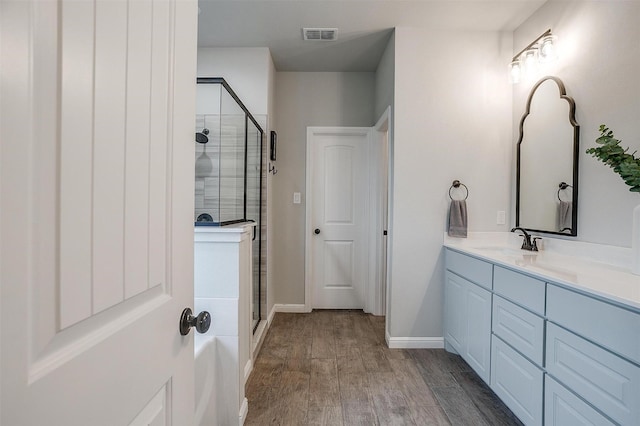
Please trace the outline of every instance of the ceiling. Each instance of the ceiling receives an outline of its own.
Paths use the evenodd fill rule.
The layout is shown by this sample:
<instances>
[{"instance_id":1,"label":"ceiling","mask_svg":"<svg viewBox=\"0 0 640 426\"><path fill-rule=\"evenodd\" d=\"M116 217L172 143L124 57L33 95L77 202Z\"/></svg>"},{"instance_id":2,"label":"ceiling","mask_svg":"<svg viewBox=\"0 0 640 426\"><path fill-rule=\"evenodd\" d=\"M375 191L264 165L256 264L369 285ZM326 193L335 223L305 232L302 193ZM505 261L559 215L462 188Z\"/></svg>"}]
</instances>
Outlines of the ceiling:
<instances>
[{"instance_id":1,"label":"ceiling","mask_svg":"<svg viewBox=\"0 0 640 426\"><path fill-rule=\"evenodd\" d=\"M277 71L375 71L394 27L401 26L449 30L513 31L547 0L415 0L411 1L393 0L230 0L199 0L198 46L203 47L269 47ZM302 27L338 27L338 41L302 41Z\"/></svg>"}]
</instances>

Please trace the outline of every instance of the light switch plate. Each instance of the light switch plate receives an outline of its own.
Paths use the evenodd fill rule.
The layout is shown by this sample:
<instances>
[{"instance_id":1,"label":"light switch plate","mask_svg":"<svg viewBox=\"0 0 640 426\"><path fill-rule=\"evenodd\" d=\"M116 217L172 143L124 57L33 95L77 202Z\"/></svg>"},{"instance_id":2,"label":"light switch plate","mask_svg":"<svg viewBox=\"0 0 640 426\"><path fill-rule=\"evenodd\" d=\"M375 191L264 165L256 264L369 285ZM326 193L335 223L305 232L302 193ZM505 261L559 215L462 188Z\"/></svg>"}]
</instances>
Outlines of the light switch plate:
<instances>
[{"instance_id":1,"label":"light switch plate","mask_svg":"<svg viewBox=\"0 0 640 426\"><path fill-rule=\"evenodd\" d=\"M299 192L294 192L293 197L293 203L296 204L300 204L301 202L301 193Z\"/></svg>"},{"instance_id":2,"label":"light switch plate","mask_svg":"<svg viewBox=\"0 0 640 426\"><path fill-rule=\"evenodd\" d=\"M497 224L500 225L504 225L506 222L506 216L505 211L497 211Z\"/></svg>"}]
</instances>

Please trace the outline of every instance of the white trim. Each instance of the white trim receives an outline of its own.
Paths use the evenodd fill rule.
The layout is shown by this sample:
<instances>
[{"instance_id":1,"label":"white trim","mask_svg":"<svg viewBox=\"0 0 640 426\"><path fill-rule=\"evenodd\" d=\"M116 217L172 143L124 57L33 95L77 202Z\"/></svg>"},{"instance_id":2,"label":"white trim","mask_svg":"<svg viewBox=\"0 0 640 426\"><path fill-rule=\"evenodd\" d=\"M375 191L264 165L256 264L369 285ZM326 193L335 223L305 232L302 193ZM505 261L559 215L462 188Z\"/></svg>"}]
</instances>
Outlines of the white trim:
<instances>
[{"instance_id":1,"label":"white trim","mask_svg":"<svg viewBox=\"0 0 640 426\"><path fill-rule=\"evenodd\" d=\"M276 312L276 307L275 303L272 307L272 308L268 315L267 320L267 329L268 329L273 321Z\"/></svg>"},{"instance_id":2,"label":"white trim","mask_svg":"<svg viewBox=\"0 0 640 426\"><path fill-rule=\"evenodd\" d=\"M370 233L373 237L370 243L370 284L368 288L369 292L367 300L368 306L368 311L375 315L386 315L386 300L388 277L388 256L385 250L385 237L382 232L385 228L390 230L388 193L390 189L389 182L389 153L391 129L391 109L389 105L372 128L371 137L370 183L372 182L370 189L370 208L371 214ZM383 210L386 206L387 223L385 225ZM387 193L385 194L383 179L386 179ZM387 196L387 206L383 200ZM386 145L383 137L386 132ZM382 151L386 146L386 152Z\"/></svg>"},{"instance_id":3,"label":"white trim","mask_svg":"<svg viewBox=\"0 0 640 426\"><path fill-rule=\"evenodd\" d=\"M252 359L249 359L245 365L244 370L244 383L246 384L247 381L253 369L253 366Z\"/></svg>"},{"instance_id":4,"label":"white trim","mask_svg":"<svg viewBox=\"0 0 640 426\"><path fill-rule=\"evenodd\" d=\"M275 315L275 312L299 313L307 313L311 311L311 309L307 309L306 304L274 304L272 311Z\"/></svg>"},{"instance_id":5,"label":"white trim","mask_svg":"<svg viewBox=\"0 0 640 426\"><path fill-rule=\"evenodd\" d=\"M263 344L265 340L266 335L270 326L270 320L264 320L259 323L258 327L252 337L252 360L256 359ZM276 314L275 313L272 308L272 314Z\"/></svg>"},{"instance_id":6,"label":"white trim","mask_svg":"<svg viewBox=\"0 0 640 426\"><path fill-rule=\"evenodd\" d=\"M312 251L311 246L311 240L307 234L310 230L312 218L311 189L311 181L310 177L313 172L313 162L311 154L311 139L313 131L311 127L307 127L306 146L305 196L305 253L305 295L304 304L306 312L310 312L312 308L311 292L312 268L311 256L310 255Z\"/></svg>"},{"instance_id":7,"label":"white trim","mask_svg":"<svg viewBox=\"0 0 640 426\"><path fill-rule=\"evenodd\" d=\"M391 314L390 310L392 293L392 265L393 231L393 189L394 180L393 176L394 172L394 137L392 107L388 106L383 115L388 115L387 154L387 226L386 275L386 287L384 300L385 322L385 331L388 344L390 337L389 332L391 325Z\"/></svg>"},{"instance_id":8,"label":"white trim","mask_svg":"<svg viewBox=\"0 0 640 426\"><path fill-rule=\"evenodd\" d=\"M444 348L444 337L389 337L387 334L386 339L389 348L418 349L440 349Z\"/></svg>"},{"instance_id":9,"label":"white trim","mask_svg":"<svg viewBox=\"0 0 640 426\"><path fill-rule=\"evenodd\" d=\"M244 425L248 412L248 402L247 398L244 398L240 408L239 415L239 425L242 426Z\"/></svg>"}]
</instances>

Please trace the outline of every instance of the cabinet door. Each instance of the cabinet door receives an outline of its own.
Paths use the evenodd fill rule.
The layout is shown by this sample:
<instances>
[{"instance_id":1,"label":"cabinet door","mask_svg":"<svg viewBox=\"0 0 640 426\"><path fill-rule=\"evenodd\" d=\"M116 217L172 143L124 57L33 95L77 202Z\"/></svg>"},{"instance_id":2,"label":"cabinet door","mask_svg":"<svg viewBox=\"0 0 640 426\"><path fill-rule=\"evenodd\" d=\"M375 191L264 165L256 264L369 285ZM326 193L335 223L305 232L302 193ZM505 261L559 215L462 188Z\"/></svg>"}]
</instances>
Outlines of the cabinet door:
<instances>
[{"instance_id":1,"label":"cabinet door","mask_svg":"<svg viewBox=\"0 0 640 426\"><path fill-rule=\"evenodd\" d=\"M491 357L492 361L491 372L491 388L499 397L525 425L542 425L543 391L543 372L536 366L504 342L498 337L494 335L492 341Z\"/></svg>"},{"instance_id":2,"label":"cabinet door","mask_svg":"<svg viewBox=\"0 0 640 426\"><path fill-rule=\"evenodd\" d=\"M491 328L492 294L488 291L474 284L467 282L466 285L466 344L462 356L483 380L488 384L490 380L490 360Z\"/></svg>"},{"instance_id":3,"label":"cabinet door","mask_svg":"<svg viewBox=\"0 0 640 426\"><path fill-rule=\"evenodd\" d=\"M465 299L466 287L465 280L447 270L445 277L445 304L444 327L444 338L459 354L463 354L463 349L465 344L466 324Z\"/></svg>"}]
</instances>

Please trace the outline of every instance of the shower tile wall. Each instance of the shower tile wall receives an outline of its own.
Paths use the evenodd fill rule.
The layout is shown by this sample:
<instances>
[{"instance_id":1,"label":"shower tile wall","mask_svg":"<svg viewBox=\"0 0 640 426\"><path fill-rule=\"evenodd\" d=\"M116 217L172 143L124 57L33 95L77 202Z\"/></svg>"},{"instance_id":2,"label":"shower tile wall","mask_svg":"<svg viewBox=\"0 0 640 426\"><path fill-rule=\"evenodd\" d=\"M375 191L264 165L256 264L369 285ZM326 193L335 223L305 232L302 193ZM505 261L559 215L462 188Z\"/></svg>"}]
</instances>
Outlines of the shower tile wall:
<instances>
[{"instance_id":1,"label":"shower tile wall","mask_svg":"<svg viewBox=\"0 0 640 426\"><path fill-rule=\"evenodd\" d=\"M209 129L209 142L205 144L196 144L196 161L204 154L211 159L213 168L210 176L195 178L195 221L200 214L209 213L215 222L243 219L244 197L244 184L243 180L244 166L244 116L232 115L224 115L221 120L220 115L196 115L196 131L200 131L204 128Z\"/></svg>"},{"instance_id":2,"label":"shower tile wall","mask_svg":"<svg viewBox=\"0 0 640 426\"><path fill-rule=\"evenodd\" d=\"M209 141L206 145L196 144L196 161L204 152L212 159L213 169L211 177L195 178L195 221L200 214L209 213L216 222L234 216L237 211L241 219L243 206L242 198L237 196L236 191L244 192L242 177L244 162L244 149L238 150L235 138L244 139L244 116L236 116L233 122L229 116L223 116L222 135L219 115L196 115L196 133L205 128L209 129ZM260 295L260 304L261 320L268 316L266 296L267 274L267 194L268 140L265 132L262 147L262 179L259 179L260 173L258 157L259 152L250 149L247 153L248 164L258 166L253 170L248 170L247 193L247 219L253 219L258 222L258 189L260 184L262 191L262 205L261 240L262 250L260 276L262 288ZM220 149L222 154L222 185L218 199L218 185L220 185L218 161L220 157ZM255 115L255 119L262 128L266 129L267 115ZM254 263L259 259L258 241L255 240L253 249ZM258 287L254 285L254 300L257 300ZM258 282L258 275L254 272L254 282ZM225 176L234 176L233 180Z\"/></svg>"}]
</instances>

